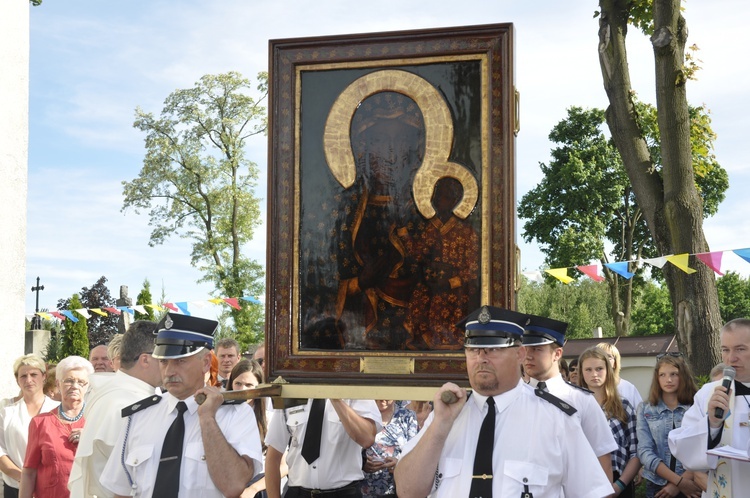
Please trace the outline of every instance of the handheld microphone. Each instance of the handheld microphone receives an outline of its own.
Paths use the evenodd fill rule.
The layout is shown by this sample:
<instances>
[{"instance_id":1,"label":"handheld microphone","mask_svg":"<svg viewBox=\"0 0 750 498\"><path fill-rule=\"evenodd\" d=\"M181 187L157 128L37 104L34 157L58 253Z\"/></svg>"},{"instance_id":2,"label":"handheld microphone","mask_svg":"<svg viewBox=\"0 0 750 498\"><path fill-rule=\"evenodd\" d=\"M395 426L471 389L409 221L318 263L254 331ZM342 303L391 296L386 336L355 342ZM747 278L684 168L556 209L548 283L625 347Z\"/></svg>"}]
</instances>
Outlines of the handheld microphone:
<instances>
[{"instance_id":1,"label":"handheld microphone","mask_svg":"<svg viewBox=\"0 0 750 498\"><path fill-rule=\"evenodd\" d=\"M735 378L736 374L736 370L732 367L726 367L723 371L722 387L728 392ZM719 419L723 419L724 415L724 409L717 407L715 410L715 417Z\"/></svg>"}]
</instances>

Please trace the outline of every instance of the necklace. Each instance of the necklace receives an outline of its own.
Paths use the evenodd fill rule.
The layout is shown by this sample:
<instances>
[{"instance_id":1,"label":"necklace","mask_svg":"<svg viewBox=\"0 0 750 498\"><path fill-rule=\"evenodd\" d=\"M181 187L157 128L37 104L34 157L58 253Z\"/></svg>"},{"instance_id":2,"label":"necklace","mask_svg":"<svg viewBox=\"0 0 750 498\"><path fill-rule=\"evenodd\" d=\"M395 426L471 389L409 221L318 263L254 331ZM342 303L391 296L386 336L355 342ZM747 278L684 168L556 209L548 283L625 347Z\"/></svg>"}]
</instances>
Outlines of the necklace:
<instances>
[{"instance_id":1,"label":"necklace","mask_svg":"<svg viewBox=\"0 0 750 498\"><path fill-rule=\"evenodd\" d=\"M85 400L80 411L75 417L68 417L62 409L62 405L58 405L58 412L61 418L66 421L72 423L76 422L82 418L86 404Z\"/></svg>"}]
</instances>

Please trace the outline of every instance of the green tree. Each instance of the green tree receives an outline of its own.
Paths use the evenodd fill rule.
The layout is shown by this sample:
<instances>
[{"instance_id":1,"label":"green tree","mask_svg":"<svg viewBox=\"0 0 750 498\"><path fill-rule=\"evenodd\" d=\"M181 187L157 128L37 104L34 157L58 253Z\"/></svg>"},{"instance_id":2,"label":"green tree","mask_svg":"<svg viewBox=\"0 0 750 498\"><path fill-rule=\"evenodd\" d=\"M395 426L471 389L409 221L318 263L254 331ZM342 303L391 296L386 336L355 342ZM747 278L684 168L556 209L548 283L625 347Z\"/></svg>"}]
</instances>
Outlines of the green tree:
<instances>
[{"instance_id":1,"label":"green tree","mask_svg":"<svg viewBox=\"0 0 750 498\"><path fill-rule=\"evenodd\" d=\"M670 335L675 333L673 313L668 289L662 284L649 280L644 283L635 300L632 316L633 334L638 336L651 335Z\"/></svg>"},{"instance_id":2,"label":"green tree","mask_svg":"<svg viewBox=\"0 0 750 498\"><path fill-rule=\"evenodd\" d=\"M143 287L137 296L136 301L136 305L148 305L153 304L153 300L150 288L150 283L148 279L144 279ZM153 309L149 307L145 307L146 313L141 313L137 311L134 312L134 320L142 320L155 321L155 314Z\"/></svg>"},{"instance_id":3,"label":"green tree","mask_svg":"<svg viewBox=\"0 0 750 498\"><path fill-rule=\"evenodd\" d=\"M79 306L75 306L70 299L59 299L57 305L58 309L63 310L69 310L73 311L80 308L95 309L102 309L106 307L114 307L116 302L106 285L107 278L103 275L90 287L82 287L78 295L80 300ZM86 319L88 330L88 342L95 345L107 343L112 336L117 332L117 327L118 319L117 315L111 314L104 316L95 313L91 313L90 318Z\"/></svg>"},{"instance_id":4,"label":"green tree","mask_svg":"<svg viewBox=\"0 0 750 498\"><path fill-rule=\"evenodd\" d=\"M742 278L737 272L728 272L717 280L717 285L722 321L726 322L736 318L746 318L750 317L750 280Z\"/></svg>"},{"instance_id":5,"label":"green tree","mask_svg":"<svg viewBox=\"0 0 750 498\"><path fill-rule=\"evenodd\" d=\"M622 160L636 198L659 255L709 252L703 228L704 205L697 185L691 141L690 110L687 102L686 87L688 79L694 77L696 67L693 60L686 58L687 24L681 13L681 0L600 0L599 55L604 87L610 104L606 112L607 123ZM713 272L704 265L696 264L696 273L688 274L672 265L666 265L663 272L672 304L678 343L682 351L686 352L697 374L706 374L720 358L718 332L721 328L718 297ZM629 22L635 25L650 36L654 54L656 91L656 120L659 130L658 144L660 164L653 157L645 131L640 123L629 73L626 43Z\"/></svg>"},{"instance_id":6,"label":"green tree","mask_svg":"<svg viewBox=\"0 0 750 498\"><path fill-rule=\"evenodd\" d=\"M266 129L265 109L262 104L267 95L267 73L259 73L257 89L260 94L257 100L250 96L251 82L235 72L203 76L193 88L175 91L167 97L159 118L138 108L134 127L146 133L146 154L139 176L130 182L123 182L124 196L123 211L133 207L136 212L148 209L152 230L149 245L163 244L171 234L192 240L191 263L203 272L202 281L211 282L224 297L262 294L264 273L261 265L243 255L243 246L251 240L255 229L259 224L259 200L253 192L258 176L257 166L246 158L244 148L249 138L263 135ZM252 307L244 306L242 310L232 310L231 314L237 331L255 328L263 316L252 312Z\"/></svg>"},{"instance_id":7,"label":"green tree","mask_svg":"<svg viewBox=\"0 0 750 498\"><path fill-rule=\"evenodd\" d=\"M60 347L59 359L74 355L78 355L88 359L89 351L89 338L87 321L82 318L75 322L69 319L65 321L65 327ZM83 307L78 294L74 294L69 301L70 309L79 309Z\"/></svg>"},{"instance_id":8,"label":"green tree","mask_svg":"<svg viewBox=\"0 0 750 498\"><path fill-rule=\"evenodd\" d=\"M591 338L595 329L602 326L603 336L615 336L614 326L609 316L609 297L607 285L587 279L574 282L568 285L564 285L558 282L549 282L545 283L529 282L526 278L522 278L517 300L518 311L541 316L545 316L567 322L568 326L566 334L566 338Z\"/></svg>"}]
</instances>

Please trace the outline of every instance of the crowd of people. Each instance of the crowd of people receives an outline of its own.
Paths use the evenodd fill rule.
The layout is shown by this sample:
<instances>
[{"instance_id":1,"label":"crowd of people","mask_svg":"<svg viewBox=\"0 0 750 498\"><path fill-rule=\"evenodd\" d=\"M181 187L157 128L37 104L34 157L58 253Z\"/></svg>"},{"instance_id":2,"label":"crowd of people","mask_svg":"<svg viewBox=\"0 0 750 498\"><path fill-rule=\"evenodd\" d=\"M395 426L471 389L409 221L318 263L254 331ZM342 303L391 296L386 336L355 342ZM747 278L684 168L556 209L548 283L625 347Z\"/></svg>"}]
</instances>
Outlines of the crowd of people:
<instances>
[{"instance_id":1,"label":"crowd of people","mask_svg":"<svg viewBox=\"0 0 750 498\"><path fill-rule=\"evenodd\" d=\"M365 497L563 497L635 497L635 487L644 479L647 497L741 497L750 486L748 457L750 426L750 320L738 319L727 323L720 333L723 364L714 369L712 380L699 390L687 359L679 353L657 354L651 385L645 401L634 386L620 376L621 359L616 347L605 342L588 349L568 364L562 359L567 323L483 305L461 323L470 391L446 382L431 401L328 399L283 400L284 408L274 410L269 398L233 399L221 392L249 390L264 383L264 345L250 358L243 358L234 339L212 340L217 322L168 312L160 323L137 321L108 344L92 348L88 359L73 355L51 366L35 355L22 356L12 365L19 395L0 401L0 460L5 498L125 497Z\"/></svg>"}]
</instances>

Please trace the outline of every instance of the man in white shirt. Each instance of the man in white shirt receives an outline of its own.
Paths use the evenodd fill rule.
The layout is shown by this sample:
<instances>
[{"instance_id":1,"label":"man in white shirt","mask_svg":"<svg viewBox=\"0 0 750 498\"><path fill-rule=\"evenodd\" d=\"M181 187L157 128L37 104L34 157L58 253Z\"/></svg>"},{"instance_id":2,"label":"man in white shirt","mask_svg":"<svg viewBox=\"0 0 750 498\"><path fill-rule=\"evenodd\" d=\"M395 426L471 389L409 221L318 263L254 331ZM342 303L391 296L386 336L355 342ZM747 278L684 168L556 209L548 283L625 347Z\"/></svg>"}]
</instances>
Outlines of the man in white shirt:
<instances>
[{"instance_id":1,"label":"man in white shirt","mask_svg":"<svg viewBox=\"0 0 750 498\"><path fill-rule=\"evenodd\" d=\"M121 412L123 408L155 393L155 389L162 384L158 361L152 355L157 323L139 320L132 323L122 337L120 348L120 369L86 399L86 416L87 422L81 434L68 485L72 496L87 498L111 498L113 494L101 486L99 478L111 453L119 433L127 420L122 417Z\"/></svg>"},{"instance_id":2,"label":"man in white shirt","mask_svg":"<svg viewBox=\"0 0 750 498\"><path fill-rule=\"evenodd\" d=\"M618 448L606 417L591 392L583 387L569 383L562 378L559 368L559 360L562 356L567 323L547 318L527 314L524 326L523 342L526 352L523 363L524 371L530 378L529 384L535 388L543 381L543 389L573 406L577 411L574 417L579 423L603 469L612 482L612 472L611 453Z\"/></svg>"},{"instance_id":3,"label":"man in white shirt","mask_svg":"<svg viewBox=\"0 0 750 498\"><path fill-rule=\"evenodd\" d=\"M469 382L473 390L469 398L465 390L452 383L444 384L434 398L434 410L418 435L407 443L394 472L399 498L456 497L483 498L496 498L532 496L536 498L558 498L563 496L581 498L600 498L612 494L611 484L602 470L578 423L570 415L576 411L545 391L532 389L521 381L520 366L525 354L521 341L525 315L494 307L484 306L470 315L465 322L465 352Z\"/></svg>"},{"instance_id":4,"label":"man in white shirt","mask_svg":"<svg viewBox=\"0 0 750 498\"><path fill-rule=\"evenodd\" d=\"M239 496L253 477L261 470L263 458L259 433L253 411L247 403L223 405L223 398L218 389L205 385L205 377L211 366L210 350L213 346L213 333L218 325L216 321L171 313L167 313L159 325L152 356L159 360L162 382L168 393L154 395L124 409L122 414L129 417L119 436L101 477L102 485L118 498L128 496L143 498L220 498L224 496ZM195 398L205 396L202 404Z\"/></svg>"},{"instance_id":5,"label":"man in white shirt","mask_svg":"<svg viewBox=\"0 0 750 498\"><path fill-rule=\"evenodd\" d=\"M720 334L722 361L736 370L736 377L728 392L722 385L722 380L705 384L694 397L694 405L683 415L682 426L669 432L669 445L671 453L689 470L709 470L708 490L703 493L704 497L722 496L728 498L745 498L750 490L750 462L737 459L726 459L708 454L707 450L727 445L748 453L750 439L750 319L735 319L724 325Z\"/></svg>"}]
</instances>

